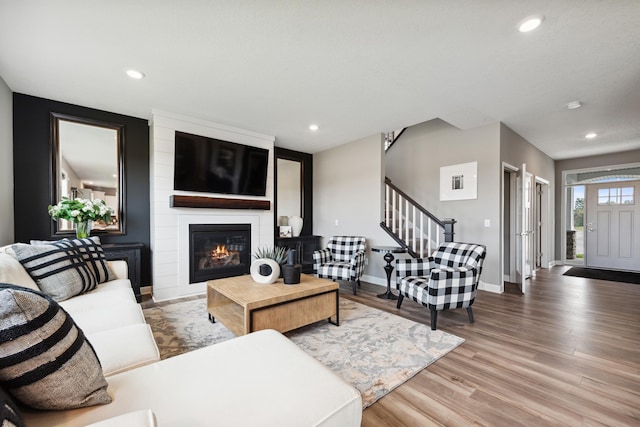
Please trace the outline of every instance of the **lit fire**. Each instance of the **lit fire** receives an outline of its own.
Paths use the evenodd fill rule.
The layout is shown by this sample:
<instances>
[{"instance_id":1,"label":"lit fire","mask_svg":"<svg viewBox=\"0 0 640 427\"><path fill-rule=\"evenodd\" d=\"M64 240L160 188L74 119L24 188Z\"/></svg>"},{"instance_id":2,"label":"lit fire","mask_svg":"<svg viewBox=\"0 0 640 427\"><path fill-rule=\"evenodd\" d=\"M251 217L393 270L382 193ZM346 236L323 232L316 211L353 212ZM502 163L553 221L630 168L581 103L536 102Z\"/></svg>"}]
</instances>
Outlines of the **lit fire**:
<instances>
[{"instance_id":1,"label":"lit fire","mask_svg":"<svg viewBox=\"0 0 640 427\"><path fill-rule=\"evenodd\" d=\"M240 265L240 252L236 251L233 247L229 248L224 245L216 244L215 248L211 246L205 250L208 252L204 252L204 256L199 260L199 269L206 269L237 265Z\"/></svg>"},{"instance_id":2,"label":"lit fire","mask_svg":"<svg viewBox=\"0 0 640 427\"><path fill-rule=\"evenodd\" d=\"M217 260L226 258L230 255L225 245L217 245L216 248L211 251L211 255L210 255L212 260Z\"/></svg>"}]
</instances>

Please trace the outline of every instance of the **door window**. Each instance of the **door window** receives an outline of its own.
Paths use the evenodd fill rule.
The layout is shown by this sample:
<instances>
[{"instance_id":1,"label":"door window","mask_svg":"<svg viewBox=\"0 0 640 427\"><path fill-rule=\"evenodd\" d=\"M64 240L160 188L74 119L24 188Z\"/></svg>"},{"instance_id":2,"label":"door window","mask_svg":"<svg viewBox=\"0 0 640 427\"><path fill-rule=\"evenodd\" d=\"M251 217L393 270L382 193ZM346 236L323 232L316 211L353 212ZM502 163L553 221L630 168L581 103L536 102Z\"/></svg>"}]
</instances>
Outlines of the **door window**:
<instances>
[{"instance_id":1,"label":"door window","mask_svg":"<svg viewBox=\"0 0 640 427\"><path fill-rule=\"evenodd\" d=\"M598 189L598 205L617 205L626 204L624 205L634 204L634 187L619 187L617 188L602 188Z\"/></svg>"}]
</instances>

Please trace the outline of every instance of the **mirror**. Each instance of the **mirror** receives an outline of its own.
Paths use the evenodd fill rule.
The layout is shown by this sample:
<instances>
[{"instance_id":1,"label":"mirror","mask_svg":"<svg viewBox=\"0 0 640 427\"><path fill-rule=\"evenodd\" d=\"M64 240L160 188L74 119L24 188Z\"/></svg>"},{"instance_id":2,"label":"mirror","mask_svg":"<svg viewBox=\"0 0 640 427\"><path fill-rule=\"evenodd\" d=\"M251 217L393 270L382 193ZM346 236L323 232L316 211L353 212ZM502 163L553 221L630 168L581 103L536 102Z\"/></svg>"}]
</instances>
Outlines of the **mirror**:
<instances>
[{"instance_id":1,"label":"mirror","mask_svg":"<svg viewBox=\"0 0 640 427\"><path fill-rule=\"evenodd\" d=\"M91 199L101 199L109 206L113 208L115 213L110 222L98 221L93 223L92 234L124 234L124 199L124 171L123 164L124 142L124 125L114 124L54 113L51 116L52 156L52 205L58 203L62 197ZM73 225L70 221L60 220L54 223L53 234L66 234L74 232Z\"/></svg>"},{"instance_id":2,"label":"mirror","mask_svg":"<svg viewBox=\"0 0 640 427\"><path fill-rule=\"evenodd\" d=\"M287 225L286 217L291 216L302 216L302 163L298 161L281 158L277 158L277 164L276 168L277 174L276 180L277 184L277 192L276 213L278 225Z\"/></svg>"},{"instance_id":3,"label":"mirror","mask_svg":"<svg viewBox=\"0 0 640 427\"><path fill-rule=\"evenodd\" d=\"M311 236L313 228L313 155L279 147L275 147L274 202L274 226L275 238L279 237L279 226L288 224L288 216L298 215L304 219L300 236Z\"/></svg>"}]
</instances>

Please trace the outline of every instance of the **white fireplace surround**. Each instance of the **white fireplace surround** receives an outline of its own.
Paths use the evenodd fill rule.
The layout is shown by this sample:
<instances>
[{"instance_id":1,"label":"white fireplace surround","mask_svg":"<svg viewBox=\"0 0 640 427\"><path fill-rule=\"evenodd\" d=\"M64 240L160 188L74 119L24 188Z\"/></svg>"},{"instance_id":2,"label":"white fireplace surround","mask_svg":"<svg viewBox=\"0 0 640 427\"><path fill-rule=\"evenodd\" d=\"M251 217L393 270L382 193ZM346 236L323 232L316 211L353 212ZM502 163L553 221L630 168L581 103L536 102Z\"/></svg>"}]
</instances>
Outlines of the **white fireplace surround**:
<instances>
[{"instance_id":1,"label":"white fireplace surround","mask_svg":"<svg viewBox=\"0 0 640 427\"><path fill-rule=\"evenodd\" d=\"M150 192L151 200L150 233L153 297L156 302L206 292L206 283L189 284L189 224L251 224L251 253L255 252L258 247L273 244L273 192L274 137L156 110L154 110L151 122L150 143ZM268 211L258 210L191 208L169 208L169 199L170 195L185 195L230 198L248 198L239 196L179 191L173 190L174 150L175 145L174 136L175 130L268 149L270 153L268 166L266 196L249 198L259 200L269 200L272 208Z\"/></svg>"}]
</instances>

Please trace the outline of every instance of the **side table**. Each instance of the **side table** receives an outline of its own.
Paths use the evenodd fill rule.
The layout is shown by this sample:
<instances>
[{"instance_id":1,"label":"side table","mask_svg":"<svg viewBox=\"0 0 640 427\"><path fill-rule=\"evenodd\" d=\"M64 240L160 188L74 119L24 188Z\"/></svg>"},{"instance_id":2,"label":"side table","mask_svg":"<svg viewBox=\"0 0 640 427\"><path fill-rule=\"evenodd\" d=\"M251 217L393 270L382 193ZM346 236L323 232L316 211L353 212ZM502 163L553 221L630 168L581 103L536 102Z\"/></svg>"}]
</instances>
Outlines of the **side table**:
<instances>
[{"instance_id":1,"label":"side table","mask_svg":"<svg viewBox=\"0 0 640 427\"><path fill-rule=\"evenodd\" d=\"M387 277L387 288L386 292L381 294L377 295L378 298L393 300L397 300L398 296L392 293L390 284L391 282L391 275L394 268L391 263L395 258L393 254L396 253L407 253L406 249L399 247L380 246L376 247L372 247L371 251L375 252L384 253L384 257L383 258L387 263L384 267Z\"/></svg>"}]
</instances>

